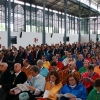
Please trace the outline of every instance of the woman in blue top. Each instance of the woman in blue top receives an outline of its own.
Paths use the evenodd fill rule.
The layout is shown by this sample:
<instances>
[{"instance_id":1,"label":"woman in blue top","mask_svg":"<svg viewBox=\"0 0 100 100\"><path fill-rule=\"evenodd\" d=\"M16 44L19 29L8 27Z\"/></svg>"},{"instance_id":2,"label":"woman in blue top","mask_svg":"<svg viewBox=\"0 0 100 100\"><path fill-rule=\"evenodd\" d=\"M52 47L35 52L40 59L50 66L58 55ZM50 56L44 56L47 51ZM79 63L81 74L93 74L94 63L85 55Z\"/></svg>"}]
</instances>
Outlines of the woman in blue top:
<instances>
[{"instance_id":1,"label":"woman in blue top","mask_svg":"<svg viewBox=\"0 0 100 100\"><path fill-rule=\"evenodd\" d=\"M68 98L64 97L64 96L59 99L62 100L86 100L87 94L86 90L83 84L81 83L79 83L79 79L77 77L74 73L72 73L68 75L67 80L67 84L63 86L61 90L60 89L60 94L63 94L70 93L76 96L75 97L75 98L72 97Z\"/></svg>"}]
</instances>

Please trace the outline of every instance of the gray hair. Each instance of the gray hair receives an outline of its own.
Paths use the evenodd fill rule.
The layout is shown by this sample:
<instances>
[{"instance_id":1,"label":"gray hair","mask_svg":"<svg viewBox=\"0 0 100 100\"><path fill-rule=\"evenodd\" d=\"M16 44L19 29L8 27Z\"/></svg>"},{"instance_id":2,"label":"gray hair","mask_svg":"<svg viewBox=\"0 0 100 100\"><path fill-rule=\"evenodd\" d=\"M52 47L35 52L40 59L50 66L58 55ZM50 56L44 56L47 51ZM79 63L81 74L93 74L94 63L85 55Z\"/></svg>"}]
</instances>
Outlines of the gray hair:
<instances>
[{"instance_id":1,"label":"gray hair","mask_svg":"<svg viewBox=\"0 0 100 100\"><path fill-rule=\"evenodd\" d=\"M4 62L2 62L1 65L4 64L7 68L8 66L8 64Z\"/></svg>"},{"instance_id":2,"label":"gray hair","mask_svg":"<svg viewBox=\"0 0 100 100\"><path fill-rule=\"evenodd\" d=\"M36 65L35 65L29 70L32 71L40 73L40 70L38 66Z\"/></svg>"},{"instance_id":3,"label":"gray hair","mask_svg":"<svg viewBox=\"0 0 100 100\"><path fill-rule=\"evenodd\" d=\"M37 63L38 64L43 65L43 61L42 60L38 60Z\"/></svg>"}]
</instances>

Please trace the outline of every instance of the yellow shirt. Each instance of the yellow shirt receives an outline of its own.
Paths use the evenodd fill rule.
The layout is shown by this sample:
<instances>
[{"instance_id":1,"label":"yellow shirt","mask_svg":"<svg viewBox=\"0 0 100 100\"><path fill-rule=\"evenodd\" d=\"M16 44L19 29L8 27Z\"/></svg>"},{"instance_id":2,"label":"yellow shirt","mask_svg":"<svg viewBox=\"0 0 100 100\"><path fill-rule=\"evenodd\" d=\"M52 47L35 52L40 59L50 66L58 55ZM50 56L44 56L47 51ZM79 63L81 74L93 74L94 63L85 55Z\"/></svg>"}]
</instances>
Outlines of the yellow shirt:
<instances>
[{"instance_id":1,"label":"yellow shirt","mask_svg":"<svg viewBox=\"0 0 100 100\"><path fill-rule=\"evenodd\" d=\"M97 66L94 68L94 72L97 72L100 76L100 70L99 66Z\"/></svg>"},{"instance_id":2,"label":"yellow shirt","mask_svg":"<svg viewBox=\"0 0 100 100\"><path fill-rule=\"evenodd\" d=\"M50 62L49 61L45 61L43 65L45 68L49 69L50 66Z\"/></svg>"},{"instance_id":3,"label":"yellow shirt","mask_svg":"<svg viewBox=\"0 0 100 100\"><path fill-rule=\"evenodd\" d=\"M50 82L46 82L45 90L51 91L50 92L50 93L48 97L49 98L53 100L57 100L57 97L55 95L56 93L57 95L60 90L62 86L62 84L60 83L56 85L55 84L53 85L52 86Z\"/></svg>"}]
</instances>

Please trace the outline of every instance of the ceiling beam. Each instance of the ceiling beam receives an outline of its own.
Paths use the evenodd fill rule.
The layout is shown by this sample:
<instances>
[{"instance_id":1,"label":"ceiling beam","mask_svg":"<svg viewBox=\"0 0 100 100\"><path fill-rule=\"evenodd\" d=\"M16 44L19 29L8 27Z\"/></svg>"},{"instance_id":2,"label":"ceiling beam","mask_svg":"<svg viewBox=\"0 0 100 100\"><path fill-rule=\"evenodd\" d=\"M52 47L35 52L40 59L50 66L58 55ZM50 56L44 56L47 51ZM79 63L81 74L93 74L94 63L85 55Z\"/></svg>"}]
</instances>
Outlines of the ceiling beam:
<instances>
[{"instance_id":1,"label":"ceiling beam","mask_svg":"<svg viewBox=\"0 0 100 100\"><path fill-rule=\"evenodd\" d=\"M62 0L55 0L54 2L49 5L48 4L48 8L50 8Z\"/></svg>"}]
</instances>

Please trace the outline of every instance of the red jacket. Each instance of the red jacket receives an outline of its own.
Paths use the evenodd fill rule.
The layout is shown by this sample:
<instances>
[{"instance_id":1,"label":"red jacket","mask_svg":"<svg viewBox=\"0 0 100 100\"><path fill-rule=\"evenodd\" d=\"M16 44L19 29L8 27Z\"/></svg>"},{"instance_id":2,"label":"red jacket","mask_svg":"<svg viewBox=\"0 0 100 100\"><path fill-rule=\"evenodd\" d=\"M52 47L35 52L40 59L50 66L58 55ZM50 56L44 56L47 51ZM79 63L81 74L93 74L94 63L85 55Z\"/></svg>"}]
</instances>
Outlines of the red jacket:
<instances>
[{"instance_id":1,"label":"red jacket","mask_svg":"<svg viewBox=\"0 0 100 100\"><path fill-rule=\"evenodd\" d=\"M90 73L86 72L82 74L83 78L83 84L84 84L86 88L88 88L93 85L93 83L87 79L85 78L89 78L89 74ZM99 74L95 72L94 72L93 76L90 78L95 81L97 78L100 78Z\"/></svg>"}]
</instances>

